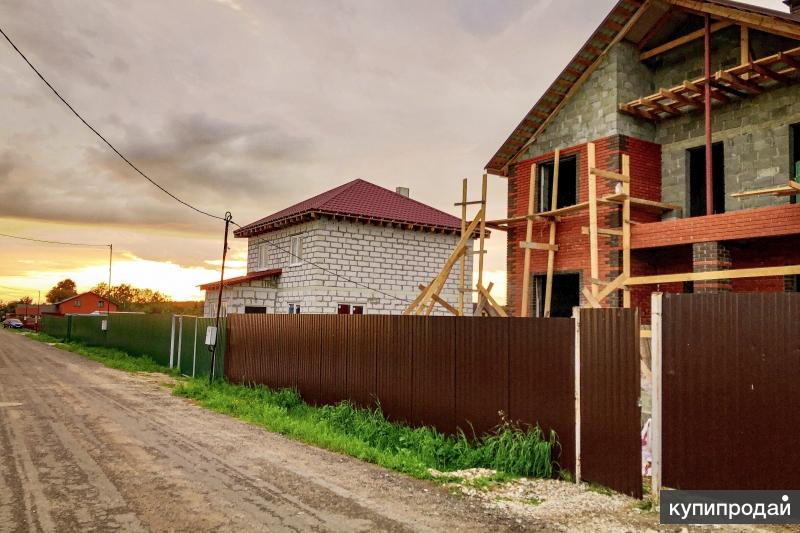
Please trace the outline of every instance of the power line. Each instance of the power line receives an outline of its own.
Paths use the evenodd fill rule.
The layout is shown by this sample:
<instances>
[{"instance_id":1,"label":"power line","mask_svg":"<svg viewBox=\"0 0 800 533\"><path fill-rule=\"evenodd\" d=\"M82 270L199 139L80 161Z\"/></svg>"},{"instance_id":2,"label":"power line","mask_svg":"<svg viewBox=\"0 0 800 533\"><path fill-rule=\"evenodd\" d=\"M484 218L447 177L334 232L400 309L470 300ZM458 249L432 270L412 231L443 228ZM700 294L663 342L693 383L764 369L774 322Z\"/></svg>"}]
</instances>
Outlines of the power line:
<instances>
[{"instance_id":1,"label":"power line","mask_svg":"<svg viewBox=\"0 0 800 533\"><path fill-rule=\"evenodd\" d=\"M298 260L339 278L360 287L407 304L411 303L410 301L385 292L349 278L312 261L305 259L289 250L268 241L263 241L263 243L285 253L286 253ZM241 226L232 220L231 223L241 229Z\"/></svg>"},{"instance_id":2,"label":"power line","mask_svg":"<svg viewBox=\"0 0 800 533\"><path fill-rule=\"evenodd\" d=\"M69 110L88 128L128 165L135 171L156 187L179 203L199 213L212 218L225 221L225 217L218 216L198 208L181 199L162 186L140 169L123 154L79 113L75 109L43 75L16 45L0 26L0 33L25 62L42 81ZM374 288L346 277L336 272L298 256L290 251L272 243L267 243L275 248L284 251L297 259L355 285L405 303L411 303L406 300ZM242 227L238 224L232 222L236 227ZM52 242L56 244L72 244L70 243L60 243ZM23 239L32 241L36 239Z\"/></svg>"},{"instance_id":3,"label":"power line","mask_svg":"<svg viewBox=\"0 0 800 533\"><path fill-rule=\"evenodd\" d=\"M71 246L88 247L102 247L106 248L112 245L108 244L101 244L79 243L57 241L38 239L7 234L0 233L0 237L4 237L21 240L41 243L50 244Z\"/></svg>"},{"instance_id":4,"label":"power line","mask_svg":"<svg viewBox=\"0 0 800 533\"><path fill-rule=\"evenodd\" d=\"M220 220L224 220L224 218L200 209L179 198L146 174L133 163L124 155L94 127L76 111L74 107L61 95L31 62L3 30L0 26L0 32L19 55L44 83L69 110L88 128L98 137L115 153L136 172L156 187L179 203L199 213L212 218Z\"/></svg>"}]
</instances>

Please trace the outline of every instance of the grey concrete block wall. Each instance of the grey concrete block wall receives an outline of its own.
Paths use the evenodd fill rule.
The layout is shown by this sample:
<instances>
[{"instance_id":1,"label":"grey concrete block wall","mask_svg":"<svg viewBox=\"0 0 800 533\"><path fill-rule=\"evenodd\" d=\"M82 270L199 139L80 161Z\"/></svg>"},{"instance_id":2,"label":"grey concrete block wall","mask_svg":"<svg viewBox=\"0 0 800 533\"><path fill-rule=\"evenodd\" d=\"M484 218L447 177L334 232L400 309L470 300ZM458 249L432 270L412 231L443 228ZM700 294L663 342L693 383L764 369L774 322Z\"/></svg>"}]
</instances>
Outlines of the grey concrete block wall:
<instances>
[{"instance_id":1,"label":"grey concrete block wall","mask_svg":"<svg viewBox=\"0 0 800 533\"><path fill-rule=\"evenodd\" d=\"M302 313L336 313L339 304L361 305L367 314L399 314L419 293L418 284L430 282L439 272L460 239L460 235L428 232L325 219L320 219L251 238L248 242L248 273L281 268L282 272L272 288L250 295L251 284L263 283L258 281L225 289L223 296L229 313L242 313L246 305L265 306L268 313L288 313L289 305L300 306ZM456 264L440 295L455 306L458 300L459 268ZM288 252L293 235L302 237L304 261L295 261ZM469 253L466 257L465 280L468 287L472 286L473 256ZM209 316L216 300L216 291L207 291L205 311ZM274 244L263 249L268 254L266 262L262 264L260 256L265 241ZM438 306L433 314L445 315L450 313ZM471 309L471 296L467 294L467 307ZM378 289L382 294L362 286ZM467 248L472 251L471 239Z\"/></svg>"},{"instance_id":2,"label":"grey concrete block wall","mask_svg":"<svg viewBox=\"0 0 800 533\"><path fill-rule=\"evenodd\" d=\"M646 64L640 61L638 47L624 41L618 44L601 60L601 64L526 152L522 160L546 154L555 150L618 134L662 144L662 201L684 206L683 217L688 211L687 149L704 146L705 124L703 111L696 111L677 118L669 118L656 124L618 112L618 105L654 93L659 87L670 87L703 75L703 42L698 40L673 50ZM724 143L726 183L726 211L731 211L787 203L788 198L761 196L739 200L730 195L736 192L784 184L791 175L789 128L800 121L800 85L770 90L758 96L713 107L713 141ZM735 26L715 33L712 39L712 69L716 71L736 66L740 60L739 27ZM750 40L755 59L797 46L787 39L751 30Z\"/></svg>"},{"instance_id":3,"label":"grey concrete block wall","mask_svg":"<svg viewBox=\"0 0 800 533\"><path fill-rule=\"evenodd\" d=\"M655 133L655 125L618 113L619 102L637 98L652 91L651 75L647 67L638 60L639 53L638 48L628 42L620 42L602 59L600 64L552 122L540 135L536 143L530 146L522 160L540 156L551 152L617 134L623 134L651 141Z\"/></svg>"},{"instance_id":4,"label":"grey concrete block wall","mask_svg":"<svg viewBox=\"0 0 800 533\"><path fill-rule=\"evenodd\" d=\"M712 138L714 143L722 142L724 146L725 167L726 211L732 211L788 203L788 198L761 196L738 199L730 196L737 192L785 184L791 175L790 125L800 122L800 86L770 89L761 95L714 106L712 116ZM667 119L658 124L654 141L662 145L662 201L679 204L688 210L687 150L705 145L705 121L702 111L696 111L681 117ZM653 73L655 84L660 87L670 87L692 78L703 75L703 44L701 40L681 47L662 56ZM740 57L739 27L732 27L714 34L712 40L712 70L726 69L738 65ZM751 45L755 59L797 46L787 39L751 30Z\"/></svg>"}]
</instances>

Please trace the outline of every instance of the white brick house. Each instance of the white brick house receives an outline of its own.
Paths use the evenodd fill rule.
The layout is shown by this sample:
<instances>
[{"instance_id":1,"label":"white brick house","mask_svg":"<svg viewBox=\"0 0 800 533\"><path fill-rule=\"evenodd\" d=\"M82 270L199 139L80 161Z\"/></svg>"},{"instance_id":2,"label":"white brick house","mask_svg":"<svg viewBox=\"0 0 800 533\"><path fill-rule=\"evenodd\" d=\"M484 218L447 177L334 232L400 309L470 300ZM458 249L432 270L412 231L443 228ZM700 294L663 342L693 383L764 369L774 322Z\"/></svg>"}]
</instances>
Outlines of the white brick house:
<instances>
[{"instance_id":1,"label":"white brick house","mask_svg":"<svg viewBox=\"0 0 800 533\"><path fill-rule=\"evenodd\" d=\"M419 293L418 284L430 282L439 272L460 239L461 220L403 195L358 179L283 210L235 231L236 238L248 238L247 275L225 281L222 310L226 313L314 313L399 314ZM457 305L459 268L455 266L440 296L453 305ZM206 292L204 315L215 315L219 285L218 281L201 286ZM472 287L472 253L466 255L466 287ZM471 308L471 293L466 293L465 298L468 313ZM450 314L438 305L433 314ZM472 249L471 239L467 249Z\"/></svg>"}]
</instances>

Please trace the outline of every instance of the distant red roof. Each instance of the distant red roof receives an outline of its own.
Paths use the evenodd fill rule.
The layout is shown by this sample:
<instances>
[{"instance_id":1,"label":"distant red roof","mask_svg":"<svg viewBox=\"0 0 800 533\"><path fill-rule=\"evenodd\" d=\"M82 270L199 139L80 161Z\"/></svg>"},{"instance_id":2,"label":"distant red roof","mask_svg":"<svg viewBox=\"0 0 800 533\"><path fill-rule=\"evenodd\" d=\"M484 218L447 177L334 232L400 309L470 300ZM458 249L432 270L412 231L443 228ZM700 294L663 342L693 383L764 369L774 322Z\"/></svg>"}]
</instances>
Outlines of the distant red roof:
<instances>
[{"instance_id":1,"label":"distant red roof","mask_svg":"<svg viewBox=\"0 0 800 533\"><path fill-rule=\"evenodd\" d=\"M461 219L392 191L360 179L350 182L318 195L234 231L235 237L248 237L272 231L285 226L306 221L307 216L314 214L350 216L372 221L403 223L421 227L458 231L461 229Z\"/></svg>"},{"instance_id":2,"label":"distant red roof","mask_svg":"<svg viewBox=\"0 0 800 533\"><path fill-rule=\"evenodd\" d=\"M283 269L275 269L252 273L247 275L233 278L225 279L224 284L225 287L236 285L247 282L272 277L277 277L281 275ZM220 281L205 284L198 286L202 290L214 290L219 288Z\"/></svg>"}]
</instances>

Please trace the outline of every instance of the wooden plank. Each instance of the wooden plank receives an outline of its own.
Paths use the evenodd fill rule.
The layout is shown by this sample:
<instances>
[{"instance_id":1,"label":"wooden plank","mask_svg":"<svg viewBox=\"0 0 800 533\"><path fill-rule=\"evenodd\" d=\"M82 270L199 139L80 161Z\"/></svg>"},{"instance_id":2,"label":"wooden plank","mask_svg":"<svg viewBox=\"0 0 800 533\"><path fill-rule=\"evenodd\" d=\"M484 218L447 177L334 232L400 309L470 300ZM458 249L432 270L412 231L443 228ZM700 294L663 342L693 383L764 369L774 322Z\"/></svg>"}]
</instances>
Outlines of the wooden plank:
<instances>
[{"instance_id":1,"label":"wooden plank","mask_svg":"<svg viewBox=\"0 0 800 533\"><path fill-rule=\"evenodd\" d=\"M479 284L478 289L484 296L487 302L487 304L494 308L498 315L504 318L508 316L504 309L501 307L491 295L487 289L480 285Z\"/></svg>"},{"instance_id":2,"label":"wooden plank","mask_svg":"<svg viewBox=\"0 0 800 533\"><path fill-rule=\"evenodd\" d=\"M667 3L699 13L706 13L716 18L747 25L754 28L795 39L800 39L800 27L795 23L774 17L769 17L741 9L726 6L701 0L663 0Z\"/></svg>"},{"instance_id":3,"label":"wooden plank","mask_svg":"<svg viewBox=\"0 0 800 533\"><path fill-rule=\"evenodd\" d=\"M749 28L745 25L740 25L740 64L747 64L751 62L750 49L750 41Z\"/></svg>"},{"instance_id":4,"label":"wooden plank","mask_svg":"<svg viewBox=\"0 0 800 533\"><path fill-rule=\"evenodd\" d=\"M479 256L478 275L478 285L482 285L483 279L484 260L485 254L483 253L485 249L486 212L487 205L487 180L488 176L485 172L482 177L481 202L482 202L481 206L480 214L479 249L481 253Z\"/></svg>"},{"instance_id":5,"label":"wooden plank","mask_svg":"<svg viewBox=\"0 0 800 533\"><path fill-rule=\"evenodd\" d=\"M455 316L461 316L464 314L438 295L432 295L432 299L437 303L441 305ZM419 289L423 291L427 288L424 284L419 284Z\"/></svg>"},{"instance_id":6,"label":"wooden plank","mask_svg":"<svg viewBox=\"0 0 800 533\"><path fill-rule=\"evenodd\" d=\"M597 309L603 308L601 304L595 297L589 289L583 286L582 292L588 303L590 307Z\"/></svg>"},{"instance_id":7,"label":"wooden plank","mask_svg":"<svg viewBox=\"0 0 800 533\"><path fill-rule=\"evenodd\" d=\"M455 208L456 207L461 206L465 207L471 205L477 205L482 204L482 201L478 200L474 201L468 201L465 199L461 202L454 203Z\"/></svg>"},{"instance_id":8,"label":"wooden plank","mask_svg":"<svg viewBox=\"0 0 800 533\"><path fill-rule=\"evenodd\" d=\"M488 301L480 290L476 288L475 290L478 292L479 297L478 304L473 312L474 316L482 316L483 312L488 304ZM486 289L490 293L494 284L491 281Z\"/></svg>"},{"instance_id":9,"label":"wooden plank","mask_svg":"<svg viewBox=\"0 0 800 533\"><path fill-rule=\"evenodd\" d=\"M633 207L640 208L644 210L655 212L681 211L682 207L678 205L674 204L641 199L637 198L629 198Z\"/></svg>"},{"instance_id":10,"label":"wooden plank","mask_svg":"<svg viewBox=\"0 0 800 533\"><path fill-rule=\"evenodd\" d=\"M703 37L706 30L702 29L690 33L664 44L649 50L640 54L640 61L644 61L678 47ZM724 29L733 25L733 23L728 21L724 21L716 23L711 26L712 33Z\"/></svg>"},{"instance_id":11,"label":"wooden plank","mask_svg":"<svg viewBox=\"0 0 800 533\"><path fill-rule=\"evenodd\" d=\"M681 92L663 88L659 90L659 94L662 98L675 100L677 102L689 106L698 108L702 107L702 104L696 100L685 96Z\"/></svg>"},{"instance_id":12,"label":"wooden plank","mask_svg":"<svg viewBox=\"0 0 800 533\"><path fill-rule=\"evenodd\" d=\"M555 252L559 250L558 245L551 245L547 243L530 242L523 241L519 242L519 247L529 251L533 250L546 251L553 251Z\"/></svg>"},{"instance_id":13,"label":"wooden plank","mask_svg":"<svg viewBox=\"0 0 800 533\"><path fill-rule=\"evenodd\" d=\"M439 293L444 282L455 264L466 251L466 245L482 218L485 218L483 209L481 209L474 220L470 224L464 234L456 245L453 251L440 272L430 285L404 310L403 314L409 314L417 308L418 313L422 310L422 306L427 302L433 292Z\"/></svg>"},{"instance_id":14,"label":"wooden plank","mask_svg":"<svg viewBox=\"0 0 800 533\"><path fill-rule=\"evenodd\" d=\"M736 279L766 277L772 277L794 275L800 275L800 265L794 266L770 267L754 268L692 273L679 274L632 277L624 284L627 286L648 285L670 283L676 283L692 281L710 281L724 279Z\"/></svg>"},{"instance_id":15,"label":"wooden plank","mask_svg":"<svg viewBox=\"0 0 800 533\"><path fill-rule=\"evenodd\" d=\"M545 290L545 299L543 307L543 317L549 318L551 314L553 278L554 276L555 253L559 248L549 249L546 275ZM556 209L558 196L560 173L560 149L555 150L554 165L554 171L553 184L551 198L551 209ZM551 219L549 226L549 246L556 246L556 219Z\"/></svg>"},{"instance_id":16,"label":"wooden plank","mask_svg":"<svg viewBox=\"0 0 800 533\"><path fill-rule=\"evenodd\" d=\"M623 183L623 193L625 197L622 210L622 268L622 275L627 279L631 276L631 201L630 197L631 191L630 177L631 173L630 164L630 156L627 154L622 154L622 174L629 179ZM631 307L631 297L630 290L626 289L623 292L623 307L627 309Z\"/></svg>"},{"instance_id":17,"label":"wooden plank","mask_svg":"<svg viewBox=\"0 0 800 533\"><path fill-rule=\"evenodd\" d=\"M523 264L522 297L520 311L520 316L525 317L529 316L530 296L530 273L531 249L523 246L520 242L521 247L525 248ZM526 241L531 242L533 235L533 218L531 218L535 211L536 185L536 181L538 168L535 163L531 166L530 173L527 217L526 237Z\"/></svg>"},{"instance_id":18,"label":"wooden plank","mask_svg":"<svg viewBox=\"0 0 800 533\"><path fill-rule=\"evenodd\" d=\"M598 301L601 302L606 298L614 291L624 287L625 283L629 276L623 273L610 283L607 283L603 290L598 293L597 298Z\"/></svg>"},{"instance_id":19,"label":"wooden plank","mask_svg":"<svg viewBox=\"0 0 800 533\"><path fill-rule=\"evenodd\" d=\"M765 66L763 66L757 63L751 63L750 65L753 70L762 76L773 80L783 85L790 85L794 83L792 79L785 75L781 73L775 71Z\"/></svg>"},{"instance_id":20,"label":"wooden plank","mask_svg":"<svg viewBox=\"0 0 800 533\"><path fill-rule=\"evenodd\" d=\"M623 233L621 229L605 228L598 228L598 232L600 235L611 236L617 236L621 237ZM589 228L584 225L581 229L582 235L589 235Z\"/></svg>"},{"instance_id":21,"label":"wooden plank","mask_svg":"<svg viewBox=\"0 0 800 533\"><path fill-rule=\"evenodd\" d=\"M590 173L592 173L599 177L611 180L613 180L625 183L629 182L630 178L623 174L611 171L594 168L590 168Z\"/></svg>"},{"instance_id":22,"label":"wooden plank","mask_svg":"<svg viewBox=\"0 0 800 533\"><path fill-rule=\"evenodd\" d=\"M466 271L466 254L460 259L459 285L458 308L463 316L465 305ZM462 200L461 223L461 238L463 239L466 229L468 186L468 179L464 178L462 181Z\"/></svg>"},{"instance_id":23,"label":"wooden plank","mask_svg":"<svg viewBox=\"0 0 800 533\"><path fill-rule=\"evenodd\" d=\"M788 66L800 71L800 62L790 55L784 52L780 52L778 55L778 59L782 62Z\"/></svg>"},{"instance_id":24,"label":"wooden plank","mask_svg":"<svg viewBox=\"0 0 800 533\"><path fill-rule=\"evenodd\" d=\"M589 218L590 238L590 265L591 277L595 279L599 278L599 256L598 235L597 231L598 227L597 179L596 175L591 172L596 166L596 148L594 143L588 143L588 164L589 168L588 187ZM592 283L592 296L598 295L598 286Z\"/></svg>"},{"instance_id":25,"label":"wooden plank","mask_svg":"<svg viewBox=\"0 0 800 533\"><path fill-rule=\"evenodd\" d=\"M762 94L765 90L758 85L748 80L744 80L737 75L727 71L721 71L716 74L715 78L726 82L744 91L750 92L755 95Z\"/></svg>"},{"instance_id":26,"label":"wooden plank","mask_svg":"<svg viewBox=\"0 0 800 533\"><path fill-rule=\"evenodd\" d=\"M800 191L800 183L799 183L795 181L789 181L789 187L790 187L798 191Z\"/></svg>"},{"instance_id":27,"label":"wooden plank","mask_svg":"<svg viewBox=\"0 0 800 533\"><path fill-rule=\"evenodd\" d=\"M667 105L665 105L654 99L650 99L640 98L638 102L639 105L649 107L657 112L663 112L674 117L681 116L682 112Z\"/></svg>"},{"instance_id":28,"label":"wooden plank","mask_svg":"<svg viewBox=\"0 0 800 533\"><path fill-rule=\"evenodd\" d=\"M792 191L792 186L790 181L789 185L784 186L772 187L766 188L740 192L731 194L731 197L738 198L767 195L775 195Z\"/></svg>"},{"instance_id":29,"label":"wooden plank","mask_svg":"<svg viewBox=\"0 0 800 533\"><path fill-rule=\"evenodd\" d=\"M661 487L662 483L662 401L663 397L662 380L663 328L662 309L663 295L659 293L653 293L651 303L652 326L651 355L651 420L650 437L652 465L651 493L655 507L659 505Z\"/></svg>"}]
</instances>

